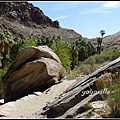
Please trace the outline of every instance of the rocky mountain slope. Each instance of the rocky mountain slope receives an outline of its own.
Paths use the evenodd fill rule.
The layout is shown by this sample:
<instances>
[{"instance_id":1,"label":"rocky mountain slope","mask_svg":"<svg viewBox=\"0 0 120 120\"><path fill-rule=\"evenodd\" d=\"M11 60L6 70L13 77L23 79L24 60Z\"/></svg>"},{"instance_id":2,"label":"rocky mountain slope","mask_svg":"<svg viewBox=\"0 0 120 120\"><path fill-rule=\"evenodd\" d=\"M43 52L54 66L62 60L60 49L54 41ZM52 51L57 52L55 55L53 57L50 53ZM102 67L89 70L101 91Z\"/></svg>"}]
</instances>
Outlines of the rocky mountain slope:
<instances>
[{"instance_id":1,"label":"rocky mountain slope","mask_svg":"<svg viewBox=\"0 0 120 120\"><path fill-rule=\"evenodd\" d=\"M108 36L103 39L103 45L105 46L105 50L108 50L113 48L118 49L120 49L120 32L118 32L114 34Z\"/></svg>"},{"instance_id":2,"label":"rocky mountain slope","mask_svg":"<svg viewBox=\"0 0 120 120\"><path fill-rule=\"evenodd\" d=\"M111 35L105 36L104 37L102 42L102 46L104 46L104 49L105 51L110 50L114 48L116 49L120 49L120 32L118 32ZM91 41L96 47L97 45L97 38L91 38L93 39L85 38L86 40Z\"/></svg>"},{"instance_id":3,"label":"rocky mountain slope","mask_svg":"<svg viewBox=\"0 0 120 120\"><path fill-rule=\"evenodd\" d=\"M12 34L21 38L28 38L34 36L47 35L51 36L55 36L60 35L63 39L65 41L71 42L78 38L82 38L82 35L78 33L71 29L63 28L60 27L59 22L60 21L52 21L49 17L45 15L41 9L32 5L31 3L25 2L16 2L10 1L12 2L0 2L0 29L6 29L10 31ZM120 32L117 32L117 33L107 36L104 37L102 46L103 45L105 49L105 50L109 50L113 48L120 48ZM85 39L92 41L96 46L97 44L97 38L89 39L86 35Z\"/></svg>"},{"instance_id":4,"label":"rocky mountain slope","mask_svg":"<svg viewBox=\"0 0 120 120\"><path fill-rule=\"evenodd\" d=\"M59 21L52 21L48 16L44 15L44 13L39 8L34 6L31 4L27 2L0 2L0 29L6 29L13 33L13 35L17 36L21 38L25 38L27 37L43 35L55 36L59 35L62 36L63 40L71 42L72 41L78 38L81 38L82 36L74 31L74 30L69 29L61 28L59 24Z\"/></svg>"}]
</instances>

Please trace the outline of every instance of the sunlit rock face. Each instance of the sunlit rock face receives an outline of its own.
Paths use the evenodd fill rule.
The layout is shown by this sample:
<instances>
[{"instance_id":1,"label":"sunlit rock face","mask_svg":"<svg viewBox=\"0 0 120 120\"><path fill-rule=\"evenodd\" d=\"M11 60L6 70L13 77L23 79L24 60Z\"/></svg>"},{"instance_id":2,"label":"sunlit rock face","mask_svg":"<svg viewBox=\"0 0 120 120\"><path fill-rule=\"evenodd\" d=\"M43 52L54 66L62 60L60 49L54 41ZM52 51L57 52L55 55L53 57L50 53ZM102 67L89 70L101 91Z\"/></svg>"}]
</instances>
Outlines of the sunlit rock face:
<instances>
[{"instance_id":1,"label":"sunlit rock face","mask_svg":"<svg viewBox=\"0 0 120 120\"><path fill-rule=\"evenodd\" d=\"M12 101L20 98L30 93L34 92L38 90L40 91L44 91L44 90L58 82L64 77L62 73L63 73L63 68L61 64L61 62L57 55L49 48L46 46L40 46L38 47L29 47L22 50L18 55L13 63L12 63L7 72L3 77L2 81L3 83L3 89L5 98L5 102Z\"/></svg>"}]
</instances>

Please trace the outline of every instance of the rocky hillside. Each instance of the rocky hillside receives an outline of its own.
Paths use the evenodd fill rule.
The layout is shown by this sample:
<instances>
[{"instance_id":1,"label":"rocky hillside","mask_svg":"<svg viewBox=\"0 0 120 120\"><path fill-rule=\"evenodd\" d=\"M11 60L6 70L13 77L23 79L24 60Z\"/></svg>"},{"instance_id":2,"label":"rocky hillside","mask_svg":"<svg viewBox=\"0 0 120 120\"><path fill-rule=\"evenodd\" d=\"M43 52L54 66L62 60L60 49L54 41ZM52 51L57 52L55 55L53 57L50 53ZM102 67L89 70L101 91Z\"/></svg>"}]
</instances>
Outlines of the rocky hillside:
<instances>
[{"instance_id":1,"label":"rocky hillside","mask_svg":"<svg viewBox=\"0 0 120 120\"><path fill-rule=\"evenodd\" d=\"M63 39L65 41L71 42L78 38L80 38L83 36L71 29L63 28L60 27L59 22L60 21L53 21L47 16L46 16L40 8L36 7L31 4L27 2L0 2L0 29L6 29L10 31L13 35L23 38L42 35L45 34L43 35L55 36L60 35ZM105 50L109 50L113 48L120 48L120 32L117 32L117 33L107 36L105 36L103 40L103 44L105 48ZM97 44L97 38L89 39L86 35L85 39L92 41L96 46Z\"/></svg>"},{"instance_id":2,"label":"rocky hillside","mask_svg":"<svg viewBox=\"0 0 120 120\"><path fill-rule=\"evenodd\" d=\"M63 40L71 42L77 38L81 38L82 36L74 31L69 29L61 28L59 24L59 21L52 21L48 16L44 15L44 13L39 8L34 6L31 4L27 2L0 2L0 29L6 29L13 33L13 35L17 36L21 38L25 38L27 37L43 35L43 34L52 36L56 36L58 35L62 36Z\"/></svg>"},{"instance_id":3,"label":"rocky hillside","mask_svg":"<svg viewBox=\"0 0 120 120\"><path fill-rule=\"evenodd\" d=\"M104 49L105 51L110 50L114 48L116 49L120 49L120 32L117 32L117 33L110 35L104 37L103 39L102 46L104 46ZM97 38L91 38L93 39L85 38L86 40L91 41L96 47L97 45Z\"/></svg>"},{"instance_id":4,"label":"rocky hillside","mask_svg":"<svg viewBox=\"0 0 120 120\"><path fill-rule=\"evenodd\" d=\"M118 49L120 49L120 32L117 32L117 33L107 36L103 39L103 45L105 46L105 50L108 50L113 48Z\"/></svg>"},{"instance_id":5,"label":"rocky hillside","mask_svg":"<svg viewBox=\"0 0 120 120\"><path fill-rule=\"evenodd\" d=\"M56 21L52 21L49 17L45 16L43 12L39 8L35 7L31 4L30 4L27 2L1 2L0 5L0 9L1 7L0 12L1 16L2 16L8 20L15 22L20 22L20 23L25 25L26 26L30 26L28 27L34 26L34 22L35 23L38 25L45 25L58 28L59 27L59 23Z\"/></svg>"}]
</instances>

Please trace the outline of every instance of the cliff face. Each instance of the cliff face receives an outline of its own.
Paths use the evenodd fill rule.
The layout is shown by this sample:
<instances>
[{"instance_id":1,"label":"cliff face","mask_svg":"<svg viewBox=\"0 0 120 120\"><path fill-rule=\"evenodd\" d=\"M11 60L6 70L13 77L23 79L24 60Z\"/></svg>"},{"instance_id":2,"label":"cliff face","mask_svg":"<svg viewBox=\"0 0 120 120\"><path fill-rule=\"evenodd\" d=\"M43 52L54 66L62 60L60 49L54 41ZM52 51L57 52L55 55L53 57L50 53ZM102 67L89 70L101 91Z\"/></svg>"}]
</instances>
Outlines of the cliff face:
<instances>
[{"instance_id":1,"label":"cliff face","mask_svg":"<svg viewBox=\"0 0 120 120\"><path fill-rule=\"evenodd\" d=\"M34 23L38 25L45 25L53 27L57 27L57 28L59 27L59 23L56 22L58 21L53 21L47 16L45 16L43 12L37 7L32 6L34 5L27 3L29 2L1 2L0 5L0 15L7 19L8 20L15 22L16 21L20 22L20 23L30 27L31 25L32 27Z\"/></svg>"},{"instance_id":2,"label":"cliff face","mask_svg":"<svg viewBox=\"0 0 120 120\"><path fill-rule=\"evenodd\" d=\"M70 42L78 38L81 38L82 36L74 31L74 30L65 29L60 27L59 23L56 19L56 21L52 21L48 16L44 15L44 13L39 8L34 6L31 4L27 2L15 2L11 1L13 2L0 2L0 28L2 29L6 29L13 33L16 36L24 38L33 36L37 36L45 34L51 36L55 36L59 35L65 40Z\"/></svg>"}]
</instances>

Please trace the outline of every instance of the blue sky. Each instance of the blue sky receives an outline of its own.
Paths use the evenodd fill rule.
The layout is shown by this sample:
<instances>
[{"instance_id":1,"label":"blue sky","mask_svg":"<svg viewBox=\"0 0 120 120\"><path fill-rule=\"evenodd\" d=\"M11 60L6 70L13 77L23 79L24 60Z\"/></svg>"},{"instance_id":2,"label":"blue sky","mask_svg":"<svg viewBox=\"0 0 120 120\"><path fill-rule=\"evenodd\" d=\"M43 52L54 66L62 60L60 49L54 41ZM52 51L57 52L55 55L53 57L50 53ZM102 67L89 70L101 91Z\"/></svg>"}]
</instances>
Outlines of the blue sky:
<instances>
[{"instance_id":1,"label":"blue sky","mask_svg":"<svg viewBox=\"0 0 120 120\"><path fill-rule=\"evenodd\" d=\"M105 33L107 33L103 36L111 35L120 31L120 1L27 1L35 6L40 8L43 12L43 13L54 21L54 20L58 20L61 27L63 28L72 29L83 36L84 37L91 38L100 37L100 30L105 30Z\"/></svg>"}]
</instances>

